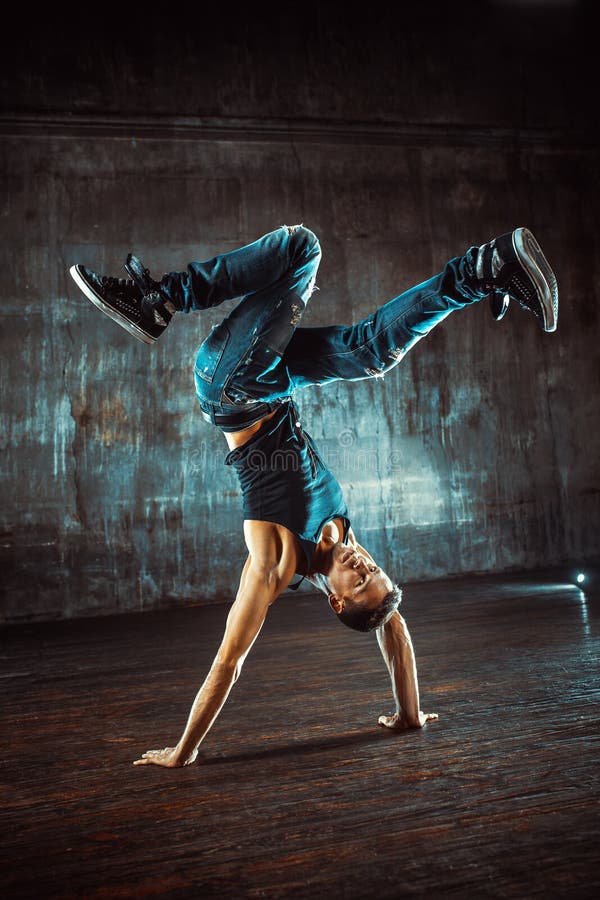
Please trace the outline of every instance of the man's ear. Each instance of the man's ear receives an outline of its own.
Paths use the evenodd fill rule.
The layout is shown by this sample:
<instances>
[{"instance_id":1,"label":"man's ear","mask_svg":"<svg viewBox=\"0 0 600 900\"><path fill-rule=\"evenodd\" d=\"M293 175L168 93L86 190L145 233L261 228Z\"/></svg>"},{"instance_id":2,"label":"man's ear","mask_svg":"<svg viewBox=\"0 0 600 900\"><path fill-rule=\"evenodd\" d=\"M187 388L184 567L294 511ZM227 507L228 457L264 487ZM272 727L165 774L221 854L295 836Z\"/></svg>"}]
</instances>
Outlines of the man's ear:
<instances>
[{"instance_id":1,"label":"man's ear","mask_svg":"<svg viewBox=\"0 0 600 900\"><path fill-rule=\"evenodd\" d=\"M329 594L328 599L330 606L335 613L338 614L343 610L344 606L343 599L339 598L334 594Z\"/></svg>"}]
</instances>

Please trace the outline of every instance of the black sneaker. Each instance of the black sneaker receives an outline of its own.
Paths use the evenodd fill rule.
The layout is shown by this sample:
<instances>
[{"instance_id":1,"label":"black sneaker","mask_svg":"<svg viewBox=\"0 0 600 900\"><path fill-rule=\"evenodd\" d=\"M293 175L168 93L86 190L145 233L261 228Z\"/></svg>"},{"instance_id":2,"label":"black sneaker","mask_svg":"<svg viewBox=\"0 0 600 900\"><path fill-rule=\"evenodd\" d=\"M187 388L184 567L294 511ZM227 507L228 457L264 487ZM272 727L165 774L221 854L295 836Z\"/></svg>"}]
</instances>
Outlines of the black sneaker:
<instances>
[{"instance_id":1,"label":"black sneaker","mask_svg":"<svg viewBox=\"0 0 600 900\"><path fill-rule=\"evenodd\" d=\"M163 295L159 283L151 278L149 270L143 266L139 258L130 253L127 257L124 267L142 295L142 310L146 318L165 329L172 317L175 307Z\"/></svg>"},{"instance_id":2,"label":"black sneaker","mask_svg":"<svg viewBox=\"0 0 600 900\"><path fill-rule=\"evenodd\" d=\"M505 234L473 250L472 260L476 277L490 293L492 314L497 321L504 316L510 299L517 301L521 306L533 312L546 332L556 331L558 314L558 289L556 277L532 233L526 228L521 227L510 233Z\"/></svg>"},{"instance_id":3,"label":"black sneaker","mask_svg":"<svg viewBox=\"0 0 600 900\"><path fill-rule=\"evenodd\" d=\"M100 275L81 265L75 265L70 268L70 273L77 285L94 305L124 328L132 335L146 344L153 344L163 333L168 322L162 316L159 322L144 309L144 298L135 281Z\"/></svg>"}]
</instances>

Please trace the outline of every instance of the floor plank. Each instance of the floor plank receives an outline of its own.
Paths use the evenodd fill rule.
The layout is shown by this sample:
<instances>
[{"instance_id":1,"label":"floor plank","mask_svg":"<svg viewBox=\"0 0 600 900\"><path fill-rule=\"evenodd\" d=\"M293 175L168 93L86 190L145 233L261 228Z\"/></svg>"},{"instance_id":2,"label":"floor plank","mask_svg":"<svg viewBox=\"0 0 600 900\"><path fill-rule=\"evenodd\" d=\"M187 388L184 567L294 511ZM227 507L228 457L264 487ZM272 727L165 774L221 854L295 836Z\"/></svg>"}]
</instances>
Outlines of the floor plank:
<instances>
[{"instance_id":1,"label":"floor plank","mask_svg":"<svg viewBox=\"0 0 600 900\"><path fill-rule=\"evenodd\" d=\"M379 714L392 711L389 683L374 637L352 632L335 622L323 596L287 594L276 603L225 708L206 741L198 765L178 771L130 765L142 750L175 742L220 639L227 606L213 606L5 628L2 633L2 840L0 885L3 897L119 898L142 897L489 897L596 897L598 890L599 797L598 732L600 593L592 587L584 593L553 573L530 573L501 578L483 577L409 586L403 606L417 652L423 709L440 713L440 720L421 731L392 734L376 726Z\"/></svg>"}]
</instances>

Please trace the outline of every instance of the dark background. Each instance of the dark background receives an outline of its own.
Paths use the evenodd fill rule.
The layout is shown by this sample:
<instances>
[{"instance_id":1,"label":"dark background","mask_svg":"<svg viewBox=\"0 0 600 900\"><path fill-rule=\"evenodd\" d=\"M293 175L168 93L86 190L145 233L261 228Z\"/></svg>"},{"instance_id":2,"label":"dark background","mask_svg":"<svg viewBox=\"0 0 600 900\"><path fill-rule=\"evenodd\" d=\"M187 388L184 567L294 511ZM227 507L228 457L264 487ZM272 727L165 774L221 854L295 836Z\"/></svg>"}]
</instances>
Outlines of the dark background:
<instances>
[{"instance_id":1,"label":"dark background","mask_svg":"<svg viewBox=\"0 0 600 900\"><path fill-rule=\"evenodd\" d=\"M303 222L319 234L325 255L305 325L356 320L399 292L437 272L448 258L519 224L532 228L558 275L561 303L558 332L547 335L518 307L496 326L484 304L451 317L381 381L318 388L297 397L306 423L344 488L358 538L399 581L580 563L599 558L600 478L598 308L598 141L594 33L589 6L579 2L499 2L366 5L351 10L340 4L287 4L144 11L131 6L18 12L6 34L1 63L2 230L0 280L3 619L7 622L75 616L233 598L244 555L238 486L223 462L225 441L199 418L191 371L197 345L230 304L199 316L178 316L155 348L139 344L86 302L67 274L74 261L118 275L127 251L135 250L156 274L240 245L283 223Z\"/></svg>"}]
</instances>

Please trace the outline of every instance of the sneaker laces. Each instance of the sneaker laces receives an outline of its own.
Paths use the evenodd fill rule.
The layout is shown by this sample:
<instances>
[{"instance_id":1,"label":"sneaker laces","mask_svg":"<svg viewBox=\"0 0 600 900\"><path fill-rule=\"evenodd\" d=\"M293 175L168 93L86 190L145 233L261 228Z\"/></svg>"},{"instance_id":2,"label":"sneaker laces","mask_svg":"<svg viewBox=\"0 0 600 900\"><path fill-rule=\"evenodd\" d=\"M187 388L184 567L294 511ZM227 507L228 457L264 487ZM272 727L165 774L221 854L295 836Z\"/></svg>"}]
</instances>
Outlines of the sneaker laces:
<instances>
[{"instance_id":1,"label":"sneaker laces","mask_svg":"<svg viewBox=\"0 0 600 900\"><path fill-rule=\"evenodd\" d=\"M160 295L156 293L145 296L141 295L139 287L134 280L102 275L101 282L103 287L125 293L125 299L133 303L145 321L165 327L171 317L169 311L163 308Z\"/></svg>"},{"instance_id":2,"label":"sneaker laces","mask_svg":"<svg viewBox=\"0 0 600 900\"><path fill-rule=\"evenodd\" d=\"M111 276L101 275L100 278L102 285L109 288L123 288L131 290L132 289L138 290L133 280Z\"/></svg>"}]
</instances>

